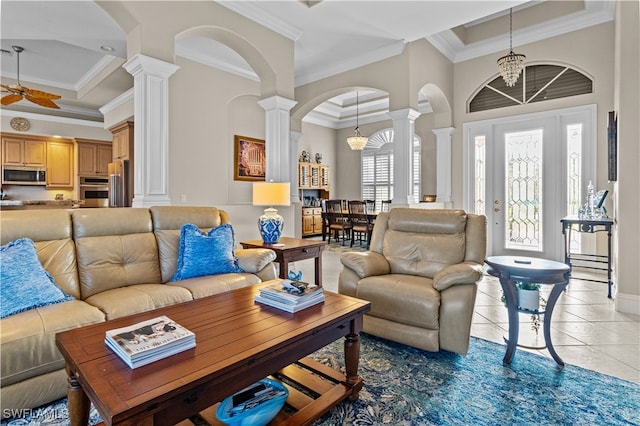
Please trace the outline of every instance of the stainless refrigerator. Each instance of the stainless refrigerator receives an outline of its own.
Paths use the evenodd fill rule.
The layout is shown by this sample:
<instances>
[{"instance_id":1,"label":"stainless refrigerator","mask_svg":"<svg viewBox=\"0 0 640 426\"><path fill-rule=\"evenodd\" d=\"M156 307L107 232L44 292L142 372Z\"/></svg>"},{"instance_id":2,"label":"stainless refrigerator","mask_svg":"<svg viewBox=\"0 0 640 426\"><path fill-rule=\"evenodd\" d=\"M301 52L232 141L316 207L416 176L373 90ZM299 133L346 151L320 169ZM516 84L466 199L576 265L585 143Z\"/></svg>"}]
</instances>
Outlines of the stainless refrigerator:
<instances>
[{"instance_id":1,"label":"stainless refrigerator","mask_svg":"<svg viewBox=\"0 0 640 426\"><path fill-rule=\"evenodd\" d=\"M129 190L130 186L129 164L129 160L116 160L108 165L109 185L109 207L131 207L131 195Z\"/></svg>"}]
</instances>

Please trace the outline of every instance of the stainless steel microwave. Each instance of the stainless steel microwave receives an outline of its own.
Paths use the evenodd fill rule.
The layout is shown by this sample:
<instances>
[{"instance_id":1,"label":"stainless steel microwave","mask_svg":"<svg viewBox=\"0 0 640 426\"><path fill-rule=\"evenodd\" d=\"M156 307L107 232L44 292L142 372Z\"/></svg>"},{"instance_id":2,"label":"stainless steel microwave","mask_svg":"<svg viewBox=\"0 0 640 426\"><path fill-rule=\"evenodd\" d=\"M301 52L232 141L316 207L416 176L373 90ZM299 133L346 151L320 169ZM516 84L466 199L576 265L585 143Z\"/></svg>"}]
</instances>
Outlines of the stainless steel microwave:
<instances>
[{"instance_id":1,"label":"stainless steel microwave","mask_svg":"<svg viewBox=\"0 0 640 426\"><path fill-rule=\"evenodd\" d=\"M46 172L45 168L39 167L17 166L5 166L2 167L2 184L21 185L46 185Z\"/></svg>"}]
</instances>

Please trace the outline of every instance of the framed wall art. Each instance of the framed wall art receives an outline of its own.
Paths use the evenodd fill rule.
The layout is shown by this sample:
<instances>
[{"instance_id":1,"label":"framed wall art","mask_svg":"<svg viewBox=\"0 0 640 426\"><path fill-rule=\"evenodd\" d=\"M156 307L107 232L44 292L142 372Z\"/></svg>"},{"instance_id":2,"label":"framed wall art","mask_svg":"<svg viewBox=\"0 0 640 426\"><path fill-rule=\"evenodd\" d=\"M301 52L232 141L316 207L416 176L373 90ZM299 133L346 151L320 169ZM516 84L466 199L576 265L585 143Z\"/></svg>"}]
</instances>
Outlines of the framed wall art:
<instances>
[{"instance_id":1,"label":"framed wall art","mask_svg":"<svg viewBox=\"0 0 640 426\"><path fill-rule=\"evenodd\" d=\"M265 140L236 135L234 137L234 180L245 181L265 181L266 157L265 144Z\"/></svg>"}]
</instances>

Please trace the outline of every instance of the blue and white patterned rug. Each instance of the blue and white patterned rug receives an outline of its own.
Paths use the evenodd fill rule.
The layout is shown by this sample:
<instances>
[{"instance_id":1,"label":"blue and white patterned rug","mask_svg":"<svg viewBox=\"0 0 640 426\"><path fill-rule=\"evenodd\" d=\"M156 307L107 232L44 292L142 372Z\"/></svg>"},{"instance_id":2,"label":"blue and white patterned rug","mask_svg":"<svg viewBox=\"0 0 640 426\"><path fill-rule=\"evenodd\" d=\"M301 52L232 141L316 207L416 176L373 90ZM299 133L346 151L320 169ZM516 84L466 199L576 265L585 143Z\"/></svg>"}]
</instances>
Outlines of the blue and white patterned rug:
<instances>
[{"instance_id":1,"label":"blue and white patterned rug","mask_svg":"<svg viewBox=\"0 0 640 426\"><path fill-rule=\"evenodd\" d=\"M357 402L343 402L316 422L315 426L353 425L357 426L378 425L640 425L640 385L570 365L558 370L554 360L518 350L511 366L504 366L502 362L505 346L475 338L471 340L469 355L464 357L448 352L430 353L363 334L361 340L360 374L366 383ZM1 422L1 425L68 425L66 399L33 411L30 415ZM343 369L343 342L338 341L313 354L314 358L337 369ZM100 422L99 415L92 408L91 425Z\"/></svg>"}]
</instances>

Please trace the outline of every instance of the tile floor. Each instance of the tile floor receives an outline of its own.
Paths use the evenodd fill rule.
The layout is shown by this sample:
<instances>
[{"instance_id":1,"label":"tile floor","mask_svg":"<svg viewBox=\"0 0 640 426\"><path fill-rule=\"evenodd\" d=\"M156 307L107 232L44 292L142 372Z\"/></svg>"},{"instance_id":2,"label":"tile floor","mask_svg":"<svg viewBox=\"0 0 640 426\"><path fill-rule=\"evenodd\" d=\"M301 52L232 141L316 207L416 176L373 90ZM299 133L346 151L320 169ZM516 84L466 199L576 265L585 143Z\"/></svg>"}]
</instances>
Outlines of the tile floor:
<instances>
[{"instance_id":1,"label":"tile floor","mask_svg":"<svg viewBox=\"0 0 640 426\"><path fill-rule=\"evenodd\" d=\"M613 300L607 298L606 284L572 280L565 293L560 298L554 310L552 324L552 337L555 349L566 363L578 366L638 383L640 383L640 316L615 312ZM504 344L503 337L508 329L507 311L500 300L501 291L498 279L488 276L479 283L474 316L471 331L473 336ZM326 250L323 253L323 284L329 291L337 291L337 280L342 267L339 253ZM313 260L303 260L290 265L291 270L303 270L303 277L313 277L314 265ZM529 318L521 313L521 337L530 328ZM546 349L532 351L551 358ZM501 361L504 354L499 354L497 360ZM519 347L517 351L528 350Z\"/></svg>"}]
</instances>

